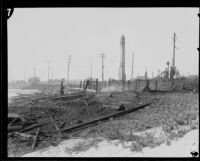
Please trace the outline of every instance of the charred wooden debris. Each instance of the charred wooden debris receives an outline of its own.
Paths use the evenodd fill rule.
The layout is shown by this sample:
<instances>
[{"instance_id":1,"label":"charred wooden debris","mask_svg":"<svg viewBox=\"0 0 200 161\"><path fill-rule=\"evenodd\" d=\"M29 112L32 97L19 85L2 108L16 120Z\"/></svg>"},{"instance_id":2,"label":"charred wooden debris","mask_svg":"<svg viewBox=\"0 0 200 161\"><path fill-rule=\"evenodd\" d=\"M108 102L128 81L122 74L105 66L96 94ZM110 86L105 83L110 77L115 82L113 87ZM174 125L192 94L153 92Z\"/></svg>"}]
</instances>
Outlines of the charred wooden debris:
<instances>
[{"instance_id":1,"label":"charred wooden debris","mask_svg":"<svg viewBox=\"0 0 200 161\"><path fill-rule=\"evenodd\" d=\"M99 105L91 101L95 94L88 94L85 92L79 92L79 93L67 95L47 96L41 96L36 98L32 100L24 95L22 97L27 97L29 101L22 106L9 105L8 109L22 109L26 108L26 111L23 112L25 117L17 116L9 117L8 124L8 138L20 137L20 142L27 142L27 145L32 146L31 150L35 150L37 146L41 142L55 142L56 139L57 143L63 139L70 138L70 133L84 129L89 127L94 126L103 122L123 116L127 114L143 108L150 105L150 103L144 104L137 107L127 108L122 103L119 109L114 109L108 112ZM56 101L61 102L69 103L75 101L83 103L86 108L81 107L80 118L78 115L76 119L69 115L73 115L73 110L72 113L65 113L66 104L64 107L58 107L57 105L47 106L44 102L48 100L55 103ZM95 113L99 113L102 112L102 115L95 115ZM91 113L88 109L92 108ZM77 108L76 106L72 108Z\"/></svg>"}]
</instances>

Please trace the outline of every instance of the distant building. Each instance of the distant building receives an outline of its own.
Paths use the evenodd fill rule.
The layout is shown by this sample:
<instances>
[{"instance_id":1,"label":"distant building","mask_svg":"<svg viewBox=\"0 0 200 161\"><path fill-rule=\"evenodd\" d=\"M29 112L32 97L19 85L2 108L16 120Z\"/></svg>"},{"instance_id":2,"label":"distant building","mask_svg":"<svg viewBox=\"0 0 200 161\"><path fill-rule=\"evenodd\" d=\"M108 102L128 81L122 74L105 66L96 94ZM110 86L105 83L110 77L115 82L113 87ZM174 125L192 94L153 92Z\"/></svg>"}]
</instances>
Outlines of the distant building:
<instances>
[{"instance_id":1,"label":"distant building","mask_svg":"<svg viewBox=\"0 0 200 161\"><path fill-rule=\"evenodd\" d=\"M28 83L33 84L39 84L40 82L40 78L38 77L31 77L28 79Z\"/></svg>"}]
</instances>

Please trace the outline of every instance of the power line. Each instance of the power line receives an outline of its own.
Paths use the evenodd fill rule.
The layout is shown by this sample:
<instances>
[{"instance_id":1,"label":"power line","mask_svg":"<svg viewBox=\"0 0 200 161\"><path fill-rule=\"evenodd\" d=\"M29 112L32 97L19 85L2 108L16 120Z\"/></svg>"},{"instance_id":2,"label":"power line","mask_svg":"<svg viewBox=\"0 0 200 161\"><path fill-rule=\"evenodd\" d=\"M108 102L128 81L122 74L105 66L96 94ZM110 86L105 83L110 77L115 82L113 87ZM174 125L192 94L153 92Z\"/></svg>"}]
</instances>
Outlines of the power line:
<instances>
[{"instance_id":1,"label":"power line","mask_svg":"<svg viewBox=\"0 0 200 161\"><path fill-rule=\"evenodd\" d=\"M104 53L101 53L100 56L102 60L102 81L104 81L104 58L106 58Z\"/></svg>"}]
</instances>

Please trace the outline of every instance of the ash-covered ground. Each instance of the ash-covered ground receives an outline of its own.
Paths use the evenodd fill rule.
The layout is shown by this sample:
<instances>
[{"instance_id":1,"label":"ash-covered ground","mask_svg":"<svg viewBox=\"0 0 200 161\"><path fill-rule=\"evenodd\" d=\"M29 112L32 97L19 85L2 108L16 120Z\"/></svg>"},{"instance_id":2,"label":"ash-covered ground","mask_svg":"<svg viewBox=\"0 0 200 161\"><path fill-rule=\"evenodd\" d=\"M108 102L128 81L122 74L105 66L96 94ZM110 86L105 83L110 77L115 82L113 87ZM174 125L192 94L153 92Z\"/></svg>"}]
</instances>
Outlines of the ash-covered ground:
<instances>
[{"instance_id":1,"label":"ash-covered ground","mask_svg":"<svg viewBox=\"0 0 200 161\"><path fill-rule=\"evenodd\" d=\"M41 134L38 137L36 146L34 150L42 149L51 145L58 145L60 141L68 139L72 137L80 137L84 138L95 137L102 137L109 140L124 139L129 135L131 131L136 132L140 132L149 129L162 126L165 131L169 133L174 130L178 126L189 126L193 129L199 128L198 120L199 106L198 93L178 91L180 92L158 93L126 91L122 92L103 92L95 94L96 93L74 93L80 96L69 99L43 99L33 104L31 104L33 100L44 97L49 97L49 95L41 94L31 94L21 95L13 98L11 103L9 105L8 112L18 114L24 120L23 129L31 126L31 122L35 124L42 123L48 123L40 127ZM127 109L136 107L150 102L151 105L118 118L112 119L84 129L69 133L65 132L61 133L56 132L52 133L47 131L56 130L54 122L60 130L61 129L70 127L96 119L100 117L109 115L117 112L120 105L124 104ZM22 133L32 136L30 137L23 137L16 134L16 132L10 132L8 140L8 156L21 156L32 151L32 147L35 135L38 128L34 128ZM19 122L13 125L23 125ZM53 124L50 118L54 120Z\"/></svg>"}]
</instances>

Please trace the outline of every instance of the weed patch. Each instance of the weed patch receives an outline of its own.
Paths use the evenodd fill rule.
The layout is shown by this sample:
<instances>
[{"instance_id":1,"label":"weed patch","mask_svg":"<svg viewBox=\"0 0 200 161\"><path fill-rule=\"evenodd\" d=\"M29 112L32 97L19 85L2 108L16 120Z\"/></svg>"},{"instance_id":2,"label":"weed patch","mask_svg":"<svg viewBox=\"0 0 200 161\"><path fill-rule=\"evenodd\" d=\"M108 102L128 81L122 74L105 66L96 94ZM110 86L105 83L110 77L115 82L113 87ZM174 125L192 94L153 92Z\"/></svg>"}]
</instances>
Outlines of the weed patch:
<instances>
[{"instance_id":1,"label":"weed patch","mask_svg":"<svg viewBox=\"0 0 200 161\"><path fill-rule=\"evenodd\" d=\"M66 148L65 151L66 152L70 154L71 155L73 153L78 153L89 150L91 147L95 147L96 148L98 147L98 143L102 141L102 139L96 138L91 139L93 140L82 141L84 142L79 142L78 144L71 148Z\"/></svg>"}]
</instances>

